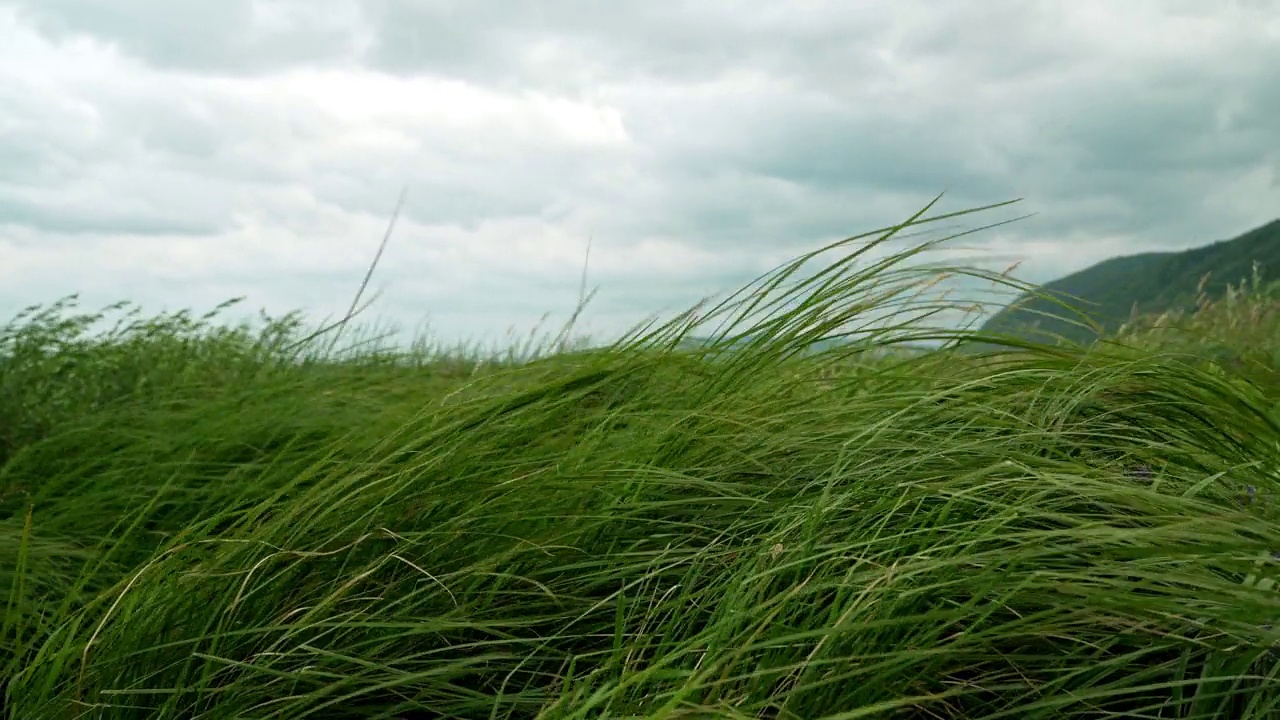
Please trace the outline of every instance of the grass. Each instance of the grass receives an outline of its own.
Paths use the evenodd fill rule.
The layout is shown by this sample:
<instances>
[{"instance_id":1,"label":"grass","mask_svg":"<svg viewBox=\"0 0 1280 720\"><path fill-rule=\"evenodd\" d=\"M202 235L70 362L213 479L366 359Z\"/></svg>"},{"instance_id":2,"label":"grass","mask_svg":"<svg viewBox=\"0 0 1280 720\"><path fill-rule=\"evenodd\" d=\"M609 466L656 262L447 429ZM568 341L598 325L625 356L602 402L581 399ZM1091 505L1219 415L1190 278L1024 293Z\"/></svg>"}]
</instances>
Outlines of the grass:
<instances>
[{"instance_id":1,"label":"grass","mask_svg":"<svg viewBox=\"0 0 1280 720\"><path fill-rule=\"evenodd\" d=\"M927 242L874 262L871 253L924 214L894 228L848 240L778 269L717 306L699 308L599 349L549 352L521 362L369 349L341 355L290 316L256 329L183 313L144 320L132 314L113 333L89 333L103 318L64 304L23 315L0 334L0 669L5 718L797 718L1280 718L1276 572L1280 384L1199 351L1196 316L1147 324L1093 348L1025 346L977 356L958 347L973 333L930 330L922 318L942 307L918 294L939 271L911 269ZM1254 292L1204 310L1253 319L1246 332L1266 330L1268 295ZM883 352L927 339L947 341L933 353ZM853 328L847 343L816 354L805 349ZM1263 364L1257 341L1227 337Z\"/></svg>"}]
</instances>

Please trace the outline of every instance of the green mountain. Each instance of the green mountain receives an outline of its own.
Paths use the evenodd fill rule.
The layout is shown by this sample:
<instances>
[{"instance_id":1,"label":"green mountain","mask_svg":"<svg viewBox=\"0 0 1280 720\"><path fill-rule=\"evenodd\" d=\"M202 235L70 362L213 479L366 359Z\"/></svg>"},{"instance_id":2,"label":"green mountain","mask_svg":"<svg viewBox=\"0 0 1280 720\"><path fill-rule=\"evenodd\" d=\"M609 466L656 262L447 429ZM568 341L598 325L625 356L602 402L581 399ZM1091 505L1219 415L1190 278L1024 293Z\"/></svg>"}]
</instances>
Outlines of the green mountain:
<instances>
[{"instance_id":1,"label":"green mountain","mask_svg":"<svg viewBox=\"0 0 1280 720\"><path fill-rule=\"evenodd\" d=\"M1252 278L1256 261L1264 281L1280 279L1280 220L1276 220L1231 239L1181 252L1155 252L1113 258L1039 287L1041 293L1058 298L1086 313L1110 332L1134 315L1193 308L1198 287L1207 274L1204 290L1210 297L1222 296L1228 284L1235 285ZM1044 340L1042 333L1051 333L1082 343L1093 342L1097 337L1096 333L1072 323L1077 317L1051 300L1027 294L990 318L983 326L983 331Z\"/></svg>"}]
</instances>

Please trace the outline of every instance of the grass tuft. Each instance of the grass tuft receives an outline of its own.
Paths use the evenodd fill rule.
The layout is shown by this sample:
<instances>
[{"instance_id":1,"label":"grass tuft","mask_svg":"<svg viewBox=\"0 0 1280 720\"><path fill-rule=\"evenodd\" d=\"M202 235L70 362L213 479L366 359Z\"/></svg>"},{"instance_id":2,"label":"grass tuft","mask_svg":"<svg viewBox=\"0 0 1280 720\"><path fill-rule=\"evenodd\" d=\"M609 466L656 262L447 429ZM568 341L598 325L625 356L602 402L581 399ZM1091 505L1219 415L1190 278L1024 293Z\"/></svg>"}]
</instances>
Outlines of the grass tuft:
<instances>
[{"instance_id":1,"label":"grass tuft","mask_svg":"<svg viewBox=\"0 0 1280 720\"><path fill-rule=\"evenodd\" d=\"M903 230L963 214L925 217L929 207L903 224L834 244L767 274L732 297L641 328L607 348L559 350L504 362L373 349L343 353L292 315L250 327L179 313L143 320L126 306L80 315L71 300L23 314L0 332L0 669L4 718L257 718L787 718L1268 718L1280 715L1277 574L1280 435L1274 355L1253 336L1274 315L1267 292L1234 295L1171 330L1140 326L1091 348L1011 343L980 355L963 349L977 334L928 327L941 305L920 294L944 272L1014 283L978 269L922 267L916 262L943 240L887 250ZM1247 350L1249 373L1211 353L1223 344ZM924 340L944 343L931 353L892 352ZM125 318L110 331L92 331L115 311Z\"/></svg>"}]
</instances>

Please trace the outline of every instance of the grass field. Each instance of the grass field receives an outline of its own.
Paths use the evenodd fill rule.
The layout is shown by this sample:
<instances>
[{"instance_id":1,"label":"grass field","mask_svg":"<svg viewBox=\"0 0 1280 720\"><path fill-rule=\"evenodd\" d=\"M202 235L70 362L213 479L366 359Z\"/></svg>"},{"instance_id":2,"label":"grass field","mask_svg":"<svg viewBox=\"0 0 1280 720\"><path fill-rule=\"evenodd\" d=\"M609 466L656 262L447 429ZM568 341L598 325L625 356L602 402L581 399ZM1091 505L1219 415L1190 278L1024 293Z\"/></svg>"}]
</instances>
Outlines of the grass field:
<instances>
[{"instance_id":1,"label":"grass field","mask_svg":"<svg viewBox=\"0 0 1280 720\"><path fill-rule=\"evenodd\" d=\"M129 313L115 332L89 333L98 318L65 304L34 310L0 331L0 675L5 681L1 716L17 720L88 718L789 718L1280 718L1279 596L1274 588L1280 425L1276 324L1269 290L1249 286L1186 317L1147 319L1093 349L1035 346L978 355L956 344L900 357L883 350L949 334L883 323L824 353L801 351L873 312L904 306L937 272L908 267L923 245L878 263L850 259L892 233L857 239L779 269L718 308L702 308L603 348L547 353L526 362L368 349L336 356L289 317L256 329L180 313L145 319ZM681 340L722 320L730 329L696 352Z\"/></svg>"}]
</instances>

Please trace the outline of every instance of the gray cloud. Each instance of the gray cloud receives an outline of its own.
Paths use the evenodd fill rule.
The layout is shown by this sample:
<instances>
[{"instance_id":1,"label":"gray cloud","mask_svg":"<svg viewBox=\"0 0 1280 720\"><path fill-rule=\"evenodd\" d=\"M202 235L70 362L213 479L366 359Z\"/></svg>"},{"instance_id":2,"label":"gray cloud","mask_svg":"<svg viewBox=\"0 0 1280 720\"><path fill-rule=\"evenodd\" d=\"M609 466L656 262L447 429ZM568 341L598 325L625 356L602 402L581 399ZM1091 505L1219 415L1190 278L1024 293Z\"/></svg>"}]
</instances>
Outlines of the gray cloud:
<instances>
[{"instance_id":1,"label":"gray cloud","mask_svg":"<svg viewBox=\"0 0 1280 720\"><path fill-rule=\"evenodd\" d=\"M747 2L682 3L675 0L606 5L582 0L518 4L493 0L469 3L434 2L430 0L376 0L366 5L377 33L371 58L383 68L412 73L428 67L482 82L548 84L587 90L599 84L647 78L673 79L682 82L713 79L734 65L782 67L797 43L819 40L824 50L858 43L872 32L863 24L875 21L874 13L847 10L839 3L809 4L806 9Z\"/></svg>"},{"instance_id":2,"label":"gray cloud","mask_svg":"<svg viewBox=\"0 0 1280 720\"><path fill-rule=\"evenodd\" d=\"M340 64L360 48L361 38L351 27L361 18L356 4L342 0L309 0L305 4L283 0L204 0L176 4L162 0L116 0L108 4L91 0L18 0L14 4L23 20L56 41L86 35L121 46L127 52L157 66L216 73L254 73L295 64Z\"/></svg>"},{"instance_id":3,"label":"gray cloud","mask_svg":"<svg viewBox=\"0 0 1280 720\"><path fill-rule=\"evenodd\" d=\"M963 239L971 257L997 264L1023 257L1022 277L1043 281L1115 254L1195 245L1232 235L1280 215L1280 4L1266 0L1230 2L1016 2L1012 0L772 3L754 1L621 3L406 0L201 0L187 3L21 0L0 5L0 241L13 262L0 272L0 307L80 289L105 301L127 296L173 306L243 294L274 309L338 313L349 300L402 185L410 186L409 204L380 274L383 313L410 326L427 315L444 336L493 335L572 306L587 240L593 242L591 279L602 286L590 322L604 333L739 283L821 242L899 221L944 188L946 211L1024 196L1032 219ZM960 229L998 218L978 218L950 225Z\"/></svg>"}]
</instances>

